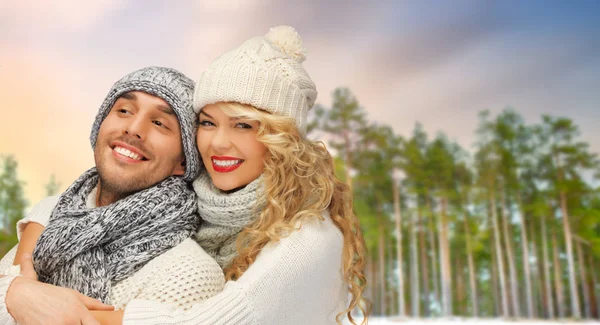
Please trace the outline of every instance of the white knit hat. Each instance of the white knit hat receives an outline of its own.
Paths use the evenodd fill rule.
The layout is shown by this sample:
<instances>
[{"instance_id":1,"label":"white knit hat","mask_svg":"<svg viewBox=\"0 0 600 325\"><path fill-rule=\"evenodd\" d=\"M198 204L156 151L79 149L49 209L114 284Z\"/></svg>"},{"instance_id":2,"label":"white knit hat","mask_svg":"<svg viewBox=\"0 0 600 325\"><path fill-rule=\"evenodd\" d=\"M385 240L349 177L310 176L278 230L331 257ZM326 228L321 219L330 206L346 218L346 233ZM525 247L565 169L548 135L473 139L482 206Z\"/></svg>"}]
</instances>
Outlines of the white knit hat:
<instances>
[{"instance_id":1,"label":"white knit hat","mask_svg":"<svg viewBox=\"0 0 600 325\"><path fill-rule=\"evenodd\" d=\"M294 118L301 134L306 134L307 116L308 110L313 106L317 96L316 86L304 69L302 63L306 58L301 39L295 29L289 26L279 26L273 28L263 37L257 37L249 39L240 46L218 57L201 76L196 85L194 96L194 110L197 114L206 105L221 102L237 102L253 106L271 113Z\"/></svg>"}]
</instances>

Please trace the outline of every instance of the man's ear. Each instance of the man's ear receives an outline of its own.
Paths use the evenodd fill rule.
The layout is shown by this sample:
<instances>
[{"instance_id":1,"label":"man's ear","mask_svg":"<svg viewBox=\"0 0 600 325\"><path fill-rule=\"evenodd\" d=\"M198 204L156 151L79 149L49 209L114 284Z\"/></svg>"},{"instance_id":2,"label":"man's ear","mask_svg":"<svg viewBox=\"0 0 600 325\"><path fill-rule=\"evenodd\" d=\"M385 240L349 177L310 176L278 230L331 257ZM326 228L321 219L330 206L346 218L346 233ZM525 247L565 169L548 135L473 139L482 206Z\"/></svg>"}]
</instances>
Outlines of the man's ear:
<instances>
[{"instance_id":1,"label":"man's ear","mask_svg":"<svg viewBox=\"0 0 600 325\"><path fill-rule=\"evenodd\" d=\"M180 176L184 175L185 173L186 167L185 160L182 160L181 163L176 166L173 172L173 175Z\"/></svg>"}]
</instances>

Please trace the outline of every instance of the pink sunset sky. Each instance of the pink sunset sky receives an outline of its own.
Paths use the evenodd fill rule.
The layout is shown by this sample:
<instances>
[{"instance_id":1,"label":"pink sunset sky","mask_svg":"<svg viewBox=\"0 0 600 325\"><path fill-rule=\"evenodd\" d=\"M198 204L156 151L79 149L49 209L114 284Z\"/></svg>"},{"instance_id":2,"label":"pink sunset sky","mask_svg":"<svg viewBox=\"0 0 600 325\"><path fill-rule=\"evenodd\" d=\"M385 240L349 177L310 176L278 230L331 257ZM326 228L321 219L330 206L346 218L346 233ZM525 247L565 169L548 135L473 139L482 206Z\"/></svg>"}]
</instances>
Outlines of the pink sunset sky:
<instances>
[{"instance_id":1,"label":"pink sunset sky","mask_svg":"<svg viewBox=\"0 0 600 325\"><path fill-rule=\"evenodd\" d=\"M441 130L468 150L473 147L478 112L487 108L496 114L508 106L514 107L531 123L539 121L541 114L571 117L580 126L582 138L590 142L593 152L600 152L600 22L600 2L592 1L315 1L218 1L121 1L113 0L91 1L31 1L1 0L0 8L0 155L13 155L19 163L19 178L26 182L25 193L31 205L44 197L44 184L55 174L63 190L94 163L88 137L96 111L113 83L128 72L149 65L174 67L195 80L214 58L251 37L265 34L270 27L283 24L294 26L303 38L308 54L305 66L320 91L317 102L327 107L331 104L331 92L338 86L349 87L367 112L369 120L393 126L398 134L409 136L416 122L420 121L431 135Z\"/></svg>"}]
</instances>

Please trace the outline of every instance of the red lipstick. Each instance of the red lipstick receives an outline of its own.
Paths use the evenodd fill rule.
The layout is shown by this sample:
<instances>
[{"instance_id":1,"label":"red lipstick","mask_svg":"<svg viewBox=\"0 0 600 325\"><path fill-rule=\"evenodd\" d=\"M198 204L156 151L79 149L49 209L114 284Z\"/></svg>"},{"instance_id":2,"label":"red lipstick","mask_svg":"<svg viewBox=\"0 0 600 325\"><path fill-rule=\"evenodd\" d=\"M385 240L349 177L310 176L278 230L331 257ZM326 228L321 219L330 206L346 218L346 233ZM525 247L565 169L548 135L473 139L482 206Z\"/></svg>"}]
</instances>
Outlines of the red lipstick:
<instances>
[{"instance_id":1,"label":"red lipstick","mask_svg":"<svg viewBox=\"0 0 600 325\"><path fill-rule=\"evenodd\" d=\"M237 169L245 160L233 157L223 156L211 156L212 166L215 171L221 173L226 173L231 172Z\"/></svg>"}]
</instances>

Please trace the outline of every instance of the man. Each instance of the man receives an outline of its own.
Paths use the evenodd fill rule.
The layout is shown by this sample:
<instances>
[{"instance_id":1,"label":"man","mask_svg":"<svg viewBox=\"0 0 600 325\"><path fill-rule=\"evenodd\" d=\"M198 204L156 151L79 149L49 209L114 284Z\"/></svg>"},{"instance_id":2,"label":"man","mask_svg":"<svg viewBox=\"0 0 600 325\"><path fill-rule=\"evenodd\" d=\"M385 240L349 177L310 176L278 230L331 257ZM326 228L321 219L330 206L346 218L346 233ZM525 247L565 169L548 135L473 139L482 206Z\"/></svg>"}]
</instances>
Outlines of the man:
<instances>
[{"instance_id":1,"label":"man","mask_svg":"<svg viewBox=\"0 0 600 325\"><path fill-rule=\"evenodd\" d=\"M200 169L199 157L195 143L195 116L192 109L193 81L171 68L151 67L133 72L115 83L101 106L93 126L90 138L96 166L85 173L59 197L47 198L32 210L33 217L20 223L22 241L16 252L16 261L31 259L32 251L35 264L35 272L29 265L22 270L23 275L35 277L36 271L43 282L70 288L99 300L108 301L111 296L111 284L132 275L152 259L179 244L195 232L199 223L193 192L186 183L196 177ZM97 324L86 309L112 310L112 306L107 306L68 289L58 288L22 277L7 276L0 279L0 295L5 294L6 305L0 305L0 322L12 321L11 314L18 323L35 324L45 309L60 309L61 304L80 306L80 314L58 315L57 323L80 322ZM37 302L47 303L33 310L24 307L35 296ZM30 221L49 220L46 228ZM49 299L38 299L45 295ZM215 262L215 269L221 270Z\"/></svg>"}]
</instances>

